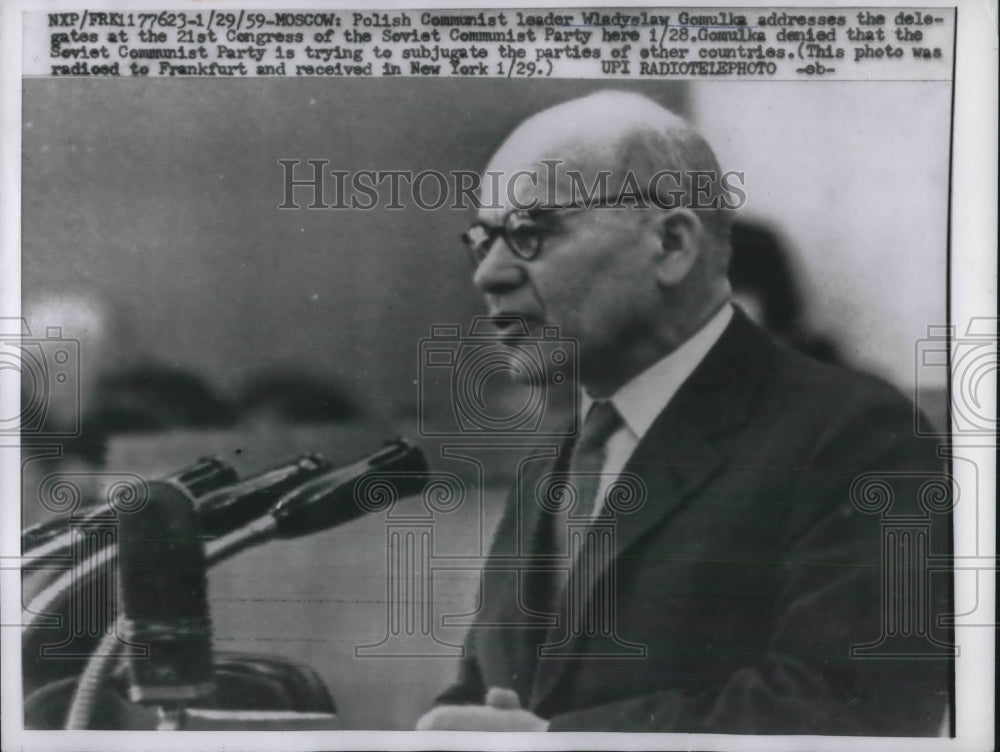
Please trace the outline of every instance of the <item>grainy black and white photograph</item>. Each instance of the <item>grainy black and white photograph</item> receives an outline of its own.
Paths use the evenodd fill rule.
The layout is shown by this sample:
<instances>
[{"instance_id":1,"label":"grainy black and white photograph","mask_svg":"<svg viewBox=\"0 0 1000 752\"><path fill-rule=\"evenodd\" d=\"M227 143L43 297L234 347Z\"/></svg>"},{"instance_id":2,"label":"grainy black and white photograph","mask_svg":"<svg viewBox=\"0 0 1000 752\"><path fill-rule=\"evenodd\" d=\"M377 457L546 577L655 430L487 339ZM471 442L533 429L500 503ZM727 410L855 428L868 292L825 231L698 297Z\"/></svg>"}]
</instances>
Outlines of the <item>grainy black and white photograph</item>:
<instances>
[{"instance_id":1,"label":"grainy black and white photograph","mask_svg":"<svg viewBox=\"0 0 1000 752\"><path fill-rule=\"evenodd\" d=\"M882 749L991 749L997 338L994 185L970 169L958 65L959 37L994 67L962 85L991 93L996 137L996 50L968 31L971 7L509 7L360 9L338 4L296 10L232 4L24 4L2 29L17 29L17 71L5 70L4 173L17 176L5 201L2 366L4 737L23 749L108 749L129 741L130 748L403 748ZM199 733L291 731L308 735Z\"/></svg>"}]
</instances>

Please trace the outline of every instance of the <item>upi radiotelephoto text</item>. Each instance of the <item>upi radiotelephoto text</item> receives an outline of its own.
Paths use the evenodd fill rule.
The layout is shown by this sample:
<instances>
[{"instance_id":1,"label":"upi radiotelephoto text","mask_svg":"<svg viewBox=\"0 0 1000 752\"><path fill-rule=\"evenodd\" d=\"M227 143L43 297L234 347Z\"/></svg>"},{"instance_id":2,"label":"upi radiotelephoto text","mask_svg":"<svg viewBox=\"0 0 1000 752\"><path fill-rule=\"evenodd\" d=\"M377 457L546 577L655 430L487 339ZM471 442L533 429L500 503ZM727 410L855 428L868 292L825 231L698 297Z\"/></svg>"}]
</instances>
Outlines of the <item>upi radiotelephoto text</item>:
<instances>
[{"instance_id":1,"label":"upi radiotelephoto text","mask_svg":"<svg viewBox=\"0 0 1000 752\"><path fill-rule=\"evenodd\" d=\"M450 77L658 79L823 80L950 80L953 60L954 9L842 8L716 10L665 8L638 11L614 9L322 11L197 10L130 11L92 10L25 14L24 75L58 77Z\"/></svg>"}]
</instances>

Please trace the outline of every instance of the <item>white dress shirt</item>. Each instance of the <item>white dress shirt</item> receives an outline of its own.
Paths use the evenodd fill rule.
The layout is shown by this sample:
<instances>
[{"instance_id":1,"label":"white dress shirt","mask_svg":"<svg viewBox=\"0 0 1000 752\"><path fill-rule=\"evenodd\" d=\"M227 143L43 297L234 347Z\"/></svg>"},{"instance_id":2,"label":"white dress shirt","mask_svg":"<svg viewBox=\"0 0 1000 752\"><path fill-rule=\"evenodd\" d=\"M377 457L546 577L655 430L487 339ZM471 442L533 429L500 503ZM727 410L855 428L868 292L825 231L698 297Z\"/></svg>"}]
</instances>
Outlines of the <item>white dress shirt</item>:
<instances>
[{"instance_id":1,"label":"white dress shirt","mask_svg":"<svg viewBox=\"0 0 1000 752\"><path fill-rule=\"evenodd\" d=\"M618 477L632 453L652 424L722 335L733 315L732 306L727 303L697 332L679 347L619 388L610 398L622 419L624 425L607 440L605 462L602 469L602 476L593 513L597 514L602 507L607 489ZM583 390L580 401L580 426L587 415L594 400Z\"/></svg>"}]
</instances>

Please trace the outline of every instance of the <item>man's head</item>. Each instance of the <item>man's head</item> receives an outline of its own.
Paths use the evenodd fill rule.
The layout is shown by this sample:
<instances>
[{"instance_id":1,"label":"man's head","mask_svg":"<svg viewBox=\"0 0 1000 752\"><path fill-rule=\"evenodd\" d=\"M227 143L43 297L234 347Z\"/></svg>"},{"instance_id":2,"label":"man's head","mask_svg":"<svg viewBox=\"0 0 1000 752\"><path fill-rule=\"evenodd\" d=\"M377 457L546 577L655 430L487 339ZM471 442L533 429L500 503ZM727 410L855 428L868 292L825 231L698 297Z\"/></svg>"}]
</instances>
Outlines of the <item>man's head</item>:
<instances>
[{"instance_id":1,"label":"man's head","mask_svg":"<svg viewBox=\"0 0 1000 752\"><path fill-rule=\"evenodd\" d=\"M493 156L483 178L478 235L482 242L474 282L486 298L491 315L523 315L532 325L553 324L578 343L582 382L594 393L610 392L689 338L728 297L729 213L718 204L720 169L707 143L679 117L644 96L620 92L602 92L545 110L521 124ZM506 227L506 237L496 229Z\"/></svg>"}]
</instances>

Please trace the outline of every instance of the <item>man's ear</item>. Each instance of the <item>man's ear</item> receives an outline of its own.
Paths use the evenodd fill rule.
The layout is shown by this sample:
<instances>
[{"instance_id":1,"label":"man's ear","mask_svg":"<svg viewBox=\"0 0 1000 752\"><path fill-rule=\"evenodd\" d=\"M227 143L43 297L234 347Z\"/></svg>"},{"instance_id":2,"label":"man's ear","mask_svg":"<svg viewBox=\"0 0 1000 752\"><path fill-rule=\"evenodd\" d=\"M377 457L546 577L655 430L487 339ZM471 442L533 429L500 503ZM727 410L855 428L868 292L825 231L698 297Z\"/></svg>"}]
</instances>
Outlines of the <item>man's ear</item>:
<instances>
[{"instance_id":1,"label":"man's ear","mask_svg":"<svg viewBox=\"0 0 1000 752\"><path fill-rule=\"evenodd\" d=\"M682 207L665 212L657 219L658 224L657 228L661 246L654 273L660 286L673 286L681 282L687 275L697 259L699 251L699 240L702 227L700 220L692 210Z\"/></svg>"}]
</instances>

